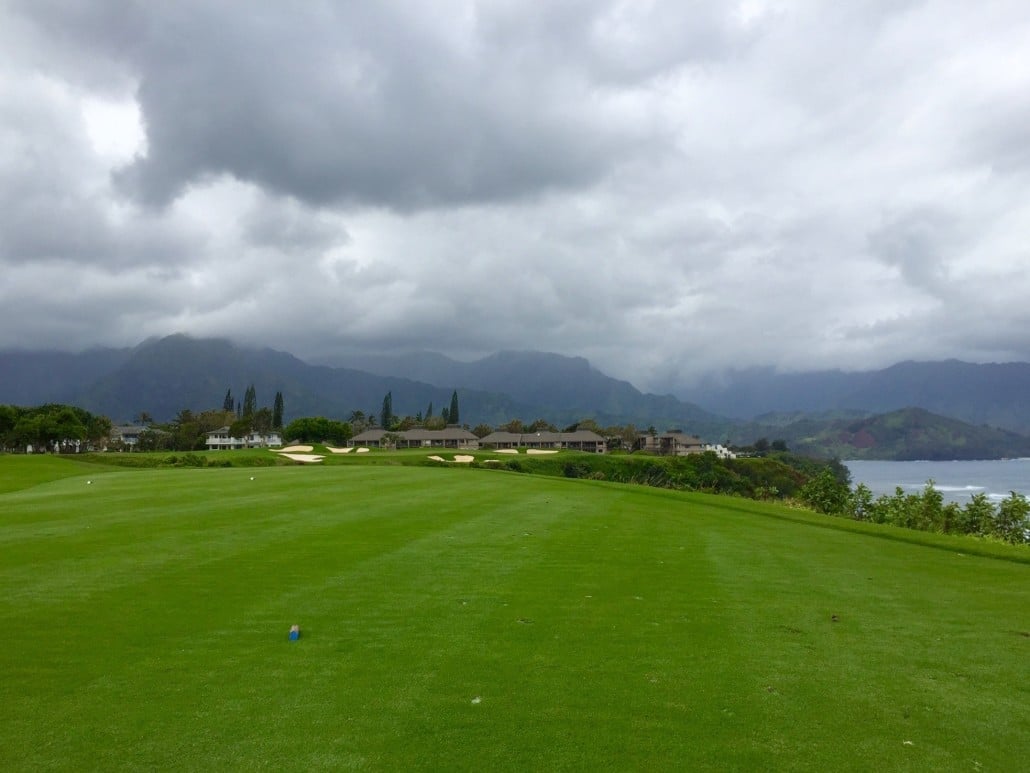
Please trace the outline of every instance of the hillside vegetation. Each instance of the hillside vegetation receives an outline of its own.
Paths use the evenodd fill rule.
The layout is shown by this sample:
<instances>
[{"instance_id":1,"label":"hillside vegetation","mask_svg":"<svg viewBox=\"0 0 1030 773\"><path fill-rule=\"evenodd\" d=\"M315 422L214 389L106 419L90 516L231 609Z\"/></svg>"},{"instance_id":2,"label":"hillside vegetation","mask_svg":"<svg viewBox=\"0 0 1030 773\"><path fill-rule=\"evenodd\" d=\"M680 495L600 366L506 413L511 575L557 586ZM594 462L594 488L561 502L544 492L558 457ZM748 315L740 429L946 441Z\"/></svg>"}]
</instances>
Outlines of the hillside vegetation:
<instances>
[{"instance_id":1,"label":"hillside vegetation","mask_svg":"<svg viewBox=\"0 0 1030 773\"><path fill-rule=\"evenodd\" d=\"M987 427L977 427L917 408L908 408L880 415L835 419L824 421L805 419L776 430L779 436L784 437L796 451L827 458L913 460L959 460L1030 456L1030 437L1013 432Z\"/></svg>"}]
</instances>

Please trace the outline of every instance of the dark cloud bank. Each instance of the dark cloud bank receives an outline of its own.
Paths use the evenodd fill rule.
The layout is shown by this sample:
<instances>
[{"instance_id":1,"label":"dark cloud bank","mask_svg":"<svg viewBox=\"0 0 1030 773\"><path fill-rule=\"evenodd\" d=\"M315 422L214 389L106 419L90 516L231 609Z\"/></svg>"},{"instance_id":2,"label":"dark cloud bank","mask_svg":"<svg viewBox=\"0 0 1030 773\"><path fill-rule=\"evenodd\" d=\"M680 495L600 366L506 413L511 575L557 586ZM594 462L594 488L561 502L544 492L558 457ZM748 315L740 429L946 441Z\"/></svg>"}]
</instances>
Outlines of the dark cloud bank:
<instances>
[{"instance_id":1,"label":"dark cloud bank","mask_svg":"<svg viewBox=\"0 0 1030 773\"><path fill-rule=\"evenodd\" d=\"M820 4L753 1L737 3L306 3L8 3L0 12L0 134L0 346L80 348L98 344L124 345L175 331L226 336L321 359L349 349L437 350L463 357L504 349L538 349L585 356L606 372L662 392L711 371L748 367L861 369L904 359L1028 360L1030 171L1025 133L1030 107L1030 9L1016 1L979 6L962 2Z\"/></svg>"}]
</instances>

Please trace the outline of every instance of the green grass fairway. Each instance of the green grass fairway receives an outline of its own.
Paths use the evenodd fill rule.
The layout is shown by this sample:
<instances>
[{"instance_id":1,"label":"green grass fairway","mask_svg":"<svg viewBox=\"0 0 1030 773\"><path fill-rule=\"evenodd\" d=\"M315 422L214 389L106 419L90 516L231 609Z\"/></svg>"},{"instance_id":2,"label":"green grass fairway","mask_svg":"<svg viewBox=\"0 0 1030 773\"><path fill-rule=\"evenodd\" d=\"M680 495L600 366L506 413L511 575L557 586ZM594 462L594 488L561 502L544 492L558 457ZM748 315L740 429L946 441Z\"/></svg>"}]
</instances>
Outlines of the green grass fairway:
<instances>
[{"instance_id":1,"label":"green grass fairway","mask_svg":"<svg viewBox=\"0 0 1030 773\"><path fill-rule=\"evenodd\" d=\"M48 455L33 456L23 455L8 455L0 454L0 494L27 488L46 482L74 476L91 475L106 471L118 469L117 467L86 463L64 457ZM5 523L0 516L0 527Z\"/></svg>"},{"instance_id":2,"label":"green grass fairway","mask_svg":"<svg viewBox=\"0 0 1030 773\"><path fill-rule=\"evenodd\" d=\"M104 470L53 459L53 468L26 471L37 461L0 456L0 767L5 770L605 770L1016 771L1030 761L1030 566L1025 549L999 547L999 558L972 555L931 534L891 540L898 530L803 514L776 505L603 483L468 468L353 465L215 469ZM286 636L295 622L303 631L297 643Z\"/></svg>"}]
</instances>

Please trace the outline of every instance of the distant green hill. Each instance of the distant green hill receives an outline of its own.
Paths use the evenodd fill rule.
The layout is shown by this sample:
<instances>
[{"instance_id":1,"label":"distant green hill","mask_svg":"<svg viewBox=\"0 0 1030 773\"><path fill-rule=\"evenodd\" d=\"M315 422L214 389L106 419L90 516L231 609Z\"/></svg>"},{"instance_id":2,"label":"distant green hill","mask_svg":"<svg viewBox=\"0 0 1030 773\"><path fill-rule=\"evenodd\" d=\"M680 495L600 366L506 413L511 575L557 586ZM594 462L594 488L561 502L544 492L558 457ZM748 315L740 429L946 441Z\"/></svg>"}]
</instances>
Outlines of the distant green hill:
<instances>
[{"instance_id":1,"label":"distant green hill","mask_svg":"<svg viewBox=\"0 0 1030 773\"><path fill-rule=\"evenodd\" d=\"M932 460L973 459L1030 456L1030 438L1010 431L981 426L975 426L917 408L906 409L865 417L822 420L808 418L777 428L777 436L786 440L794 451L818 456L857 459L912 460L921 459Z\"/></svg>"}]
</instances>

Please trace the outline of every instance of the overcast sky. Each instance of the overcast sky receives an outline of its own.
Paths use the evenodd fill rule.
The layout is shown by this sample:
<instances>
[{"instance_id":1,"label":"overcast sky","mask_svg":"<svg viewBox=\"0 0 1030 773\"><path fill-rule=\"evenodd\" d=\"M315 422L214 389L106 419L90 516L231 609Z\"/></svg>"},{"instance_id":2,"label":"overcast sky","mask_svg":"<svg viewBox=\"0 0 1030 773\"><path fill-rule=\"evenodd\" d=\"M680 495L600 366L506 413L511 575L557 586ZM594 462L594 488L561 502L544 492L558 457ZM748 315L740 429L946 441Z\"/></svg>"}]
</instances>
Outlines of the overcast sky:
<instances>
[{"instance_id":1,"label":"overcast sky","mask_svg":"<svg viewBox=\"0 0 1030 773\"><path fill-rule=\"evenodd\" d=\"M1030 5L1025 0L552 2L334 2L5 0L0 15L0 348L122 346L174 332L226 337L318 359L349 349L435 350L466 359L504 349L533 349L585 356L606 373L664 392L707 371L761 365L785 370L880 367L903 359L1030 360Z\"/></svg>"}]
</instances>

